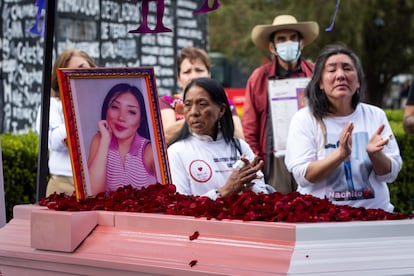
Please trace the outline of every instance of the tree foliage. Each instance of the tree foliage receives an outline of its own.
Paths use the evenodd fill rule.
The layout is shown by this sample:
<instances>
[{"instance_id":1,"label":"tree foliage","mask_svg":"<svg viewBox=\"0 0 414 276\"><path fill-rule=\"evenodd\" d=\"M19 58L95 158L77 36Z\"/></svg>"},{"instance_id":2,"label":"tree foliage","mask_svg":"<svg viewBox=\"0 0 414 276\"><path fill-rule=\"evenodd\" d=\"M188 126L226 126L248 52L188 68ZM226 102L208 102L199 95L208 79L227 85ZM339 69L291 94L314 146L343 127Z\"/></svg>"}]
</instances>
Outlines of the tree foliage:
<instances>
[{"instance_id":1,"label":"tree foliage","mask_svg":"<svg viewBox=\"0 0 414 276\"><path fill-rule=\"evenodd\" d=\"M320 34L316 41L304 49L303 55L306 59L315 60L322 48L329 44L340 42L345 44L358 54L363 63L368 88L365 101L381 107L384 95L388 89L393 77L401 73L412 73L414 60L414 36L413 27L414 1L408 0L369 0L359 1L355 0L341 1L339 7L332 31L326 31L333 19L337 2L336 0L220 0L221 8L209 14L209 43L210 51L222 52L231 60L237 59L246 65L245 69L249 72L262 63L264 58L268 59L270 53L263 52L252 43L250 35L253 27L260 24L271 24L275 16L282 14L292 14L300 21L318 21L320 29Z\"/></svg>"}]
</instances>

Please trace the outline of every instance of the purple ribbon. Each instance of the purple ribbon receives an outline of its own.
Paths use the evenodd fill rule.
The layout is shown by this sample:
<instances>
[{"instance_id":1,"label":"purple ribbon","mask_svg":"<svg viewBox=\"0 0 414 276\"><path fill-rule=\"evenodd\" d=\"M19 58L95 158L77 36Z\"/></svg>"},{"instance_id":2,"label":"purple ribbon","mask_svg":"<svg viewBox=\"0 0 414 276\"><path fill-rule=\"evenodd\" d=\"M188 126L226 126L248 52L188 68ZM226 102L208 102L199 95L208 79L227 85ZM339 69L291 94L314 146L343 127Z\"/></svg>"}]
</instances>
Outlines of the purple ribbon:
<instances>
[{"instance_id":1,"label":"purple ribbon","mask_svg":"<svg viewBox=\"0 0 414 276\"><path fill-rule=\"evenodd\" d=\"M334 26L334 23L336 18L337 12L339 8L340 0L337 0L335 12L334 11L334 16L330 26L324 30L327 31L327 32L332 30Z\"/></svg>"},{"instance_id":2,"label":"purple ribbon","mask_svg":"<svg viewBox=\"0 0 414 276\"><path fill-rule=\"evenodd\" d=\"M34 25L30 28L26 30L28 32L36 35L43 36L44 36L45 21L44 19L40 31L38 28L41 17L42 10L45 10L46 4L46 0L36 0L35 6L39 7L38 8L36 16L36 20Z\"/></svg>"},{"instance_id":3,"label":"purple ribbon","mask_svg":"<svg viewBox=\"0 0 414 276\"><path fill-rule=\"evenodd\" d=\"M208 0L205 0L204 4L197 10L192 13L195 14L207 13L214 10L218 9L220 6L220 4L218 0L215 0L211 8L209 6Z\"/></svg>"}]
</instances>

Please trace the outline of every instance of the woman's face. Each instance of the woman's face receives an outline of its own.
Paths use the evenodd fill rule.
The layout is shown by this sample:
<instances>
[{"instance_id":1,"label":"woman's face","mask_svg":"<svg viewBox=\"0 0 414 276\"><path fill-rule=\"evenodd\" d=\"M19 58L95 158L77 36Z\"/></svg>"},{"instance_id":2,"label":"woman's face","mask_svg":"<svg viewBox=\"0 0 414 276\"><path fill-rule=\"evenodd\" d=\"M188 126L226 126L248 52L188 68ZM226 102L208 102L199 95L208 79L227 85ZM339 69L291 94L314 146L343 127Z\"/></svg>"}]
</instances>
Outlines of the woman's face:
<instances>
[{"instance_id":1,"label":"woman's face","mask_svg":"<svg viewBox=\"0 0 414 276\"><path fill-rule=\"evenodd\" d=\"M182 61L182 62L180 66L180 71L178 77L178 82L182 89L183 91L185 88L191 80L202 77L210 77L210 73L207 68L206 66L201 59L195 59L191 61L187 58Z\"/></svg>"},{"instance_id":2,"label":"woman's face","mask_svg":"<svg viewBox=\"0 0 414 276\"><path fill-rule=\"evenodd\" d=\"M139 104L137 100L133 94L129 92L119 95L115 96L110 102L107 110L106 119L111 130L114 135L117 139L127 139L133 137L137 131L140 125L141 119L141 112Z\"/></svg>"},{"instance_id":3,"label":"woman's face","mask_svg":"<svg viewBox=\"0 0 414 276\"><path fill-rule=\"evenodd\" d=\"M83 58L79 56L72 56L69 61L66 67L69 68L90 68L90 66L88 62Z\"/></svg>"},{"instance_id":4,"label":"woman's face","mask_svg":"<svg viewBox=\"0 0 414 276\"><path fill-rule=\"evenodd\" d=\"M354 94L360 86L360 84L356 68L352 60L348 55L344 54L337 54L330 56L326 61L322 73L322 77L319 85L321 90L325 91L325 93L329 100L333 103L337 102L339 100L347 100L351 101Z\"/></svg>"},{"instance_id":5,"label":"woman's face","mask_svg":"<svg viewBox=\"0 0 414 276\"><path fill-rule=\"evenodd\" d=\"M217 127L218 121L224 113L226 107L221 106L216 103L212 101L208 93L202 88L198 86L194 85L187 91L186 98L184 102L184 112L186 121L191 132L200 135L208 135L211 137L215 138L217 134Z\"/></svg>"}]
</instances>

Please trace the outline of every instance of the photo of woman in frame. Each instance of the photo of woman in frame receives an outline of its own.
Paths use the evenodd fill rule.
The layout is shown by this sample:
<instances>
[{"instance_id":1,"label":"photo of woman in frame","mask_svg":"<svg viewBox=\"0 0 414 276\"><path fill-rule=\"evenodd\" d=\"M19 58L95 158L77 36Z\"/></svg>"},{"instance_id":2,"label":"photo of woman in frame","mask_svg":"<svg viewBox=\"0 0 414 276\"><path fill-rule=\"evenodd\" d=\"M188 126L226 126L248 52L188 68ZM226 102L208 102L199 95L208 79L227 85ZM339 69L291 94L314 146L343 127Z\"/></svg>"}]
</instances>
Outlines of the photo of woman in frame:
<instances>
[{"instance_id":1,"label":"photo of woman in frame","mask_svg":"<svg viewBox=\"0 0 414 276\"><path fill-rule=\"evenodd\" d=\"M170 175L158 103L158 97L152 68L105 68L83 69L59 69L59 81L62 88L62 99L75 184L76 195L78 199L94 196L101 192L110 192L126 185L130 185L137 189L158 183L170 183Z\"/></svg>"},{"instance_id":2,"label":"photo of woman in frame","mask_svg":"<svg viewBox=\"0 0 414 276\"><path fill-rule=\"evenodd\" d=\"M137 87L124 83L120 83L111 88L105 98L102 106L101 119L98 123L98 133L95 134L92 140L88 157L88 167L92 193L95 195L100 192L109 191L113 191L125 185L131 185L135 188L141 188L156 183L154 157L151 146L150 138L147 119L144 100L142 93Z\"/></svg>"}]
</instances>

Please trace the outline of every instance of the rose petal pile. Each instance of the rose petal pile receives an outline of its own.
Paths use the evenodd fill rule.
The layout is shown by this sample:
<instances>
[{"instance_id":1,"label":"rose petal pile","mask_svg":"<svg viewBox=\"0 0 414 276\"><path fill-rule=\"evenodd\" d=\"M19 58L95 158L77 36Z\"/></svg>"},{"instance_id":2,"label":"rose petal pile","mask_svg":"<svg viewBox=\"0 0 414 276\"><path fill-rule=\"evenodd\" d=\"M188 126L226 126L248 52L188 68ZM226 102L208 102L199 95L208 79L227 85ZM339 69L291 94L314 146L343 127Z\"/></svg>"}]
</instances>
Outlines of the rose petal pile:
<instances>
[{"instance_id":1,"label":"rose petal pile","mask_svg":"<svg viewBox=\"0 0 414 276\"><path fill-rule=\"evenodd\" d=\"M251 221L284 222L327 222L350 221L392 220L412 218L410 215L399 213L392 213L379 209L367 209L362 207L358 208L347 206L341 206L333 204L326 199L322 199L309 195L303 195L297 192L283 194L278 192L270 194L257 194L251 191L247 191L240 195L236 195L226 198L220 198L214 201L207 197L183 195L176 193L175 186L170 184L165 185L155 184L139 190L128 185L108 193L100 193L96 197L78 201L74 195L54 194L40 200L38 205L45 206L52 210L65 211L82 211L97 210L167 214L200 217L221 220L225 219Z\"/></svg>"}]
</instances>

